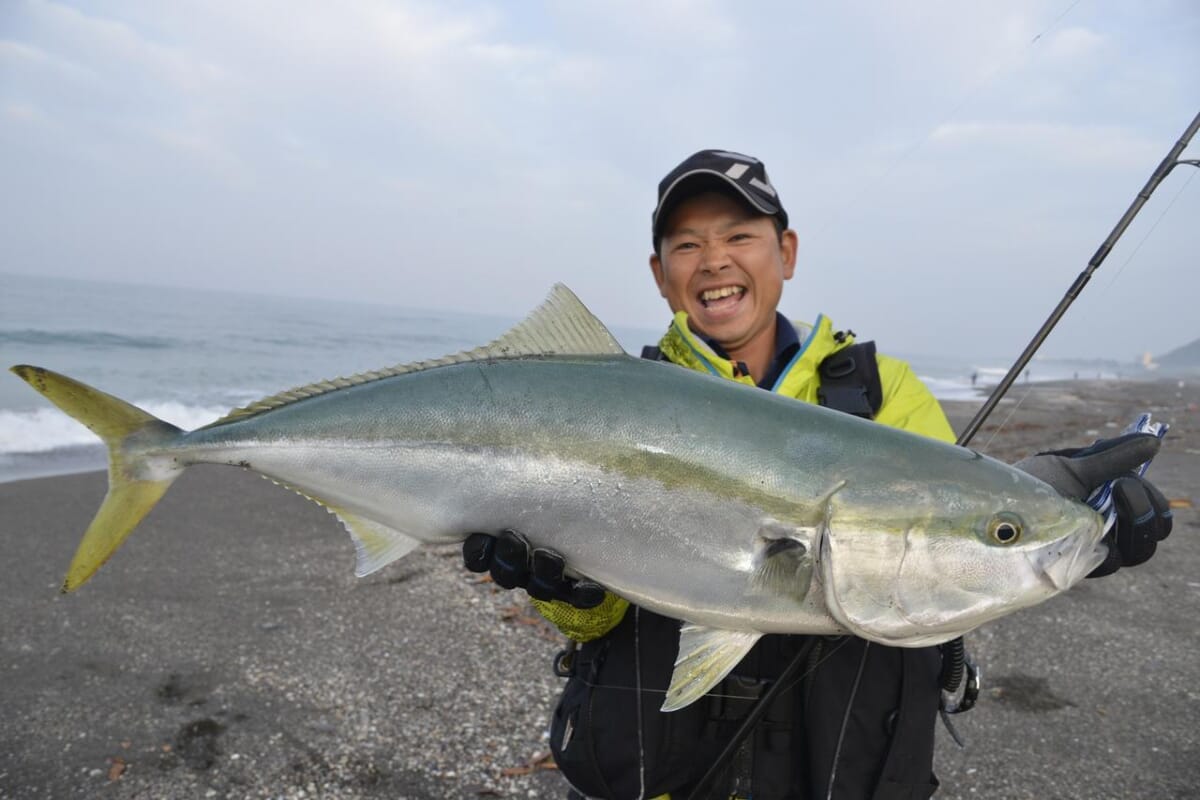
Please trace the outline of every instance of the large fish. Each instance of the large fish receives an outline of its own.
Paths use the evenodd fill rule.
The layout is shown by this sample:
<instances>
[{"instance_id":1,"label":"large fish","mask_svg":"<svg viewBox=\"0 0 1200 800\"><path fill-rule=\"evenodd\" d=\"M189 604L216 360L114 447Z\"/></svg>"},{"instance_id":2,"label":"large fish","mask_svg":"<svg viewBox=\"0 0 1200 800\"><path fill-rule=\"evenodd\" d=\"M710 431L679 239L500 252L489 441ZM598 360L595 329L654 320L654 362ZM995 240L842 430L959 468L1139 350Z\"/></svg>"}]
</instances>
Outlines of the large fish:
<instances>
[{"instance_id":1,"label":"large fish","mask_svg":"<svg viewBox=\"0 0 1200 800\"><path fill-rule=\"evenodd\" d=\"M220 463L252 469L330 509L345 524L357 549L357 575L372 573L421 544L458 542L470 531L514 527L536 544L560 551L572 569L647 609L686 621L665 710L686 706L723 677L764 633L847 633L890 645L921 646L947 641L1001 615L1038 603L1069 588L1104 560L1101 516L1025 473L975 452L673 366L630 357L568 289L557 285L544 305L493 344L453 356L301 387L242 408L203 428L185 432L96 389L41 368L17 365L12 371L106 440L110 452L109 491L70 564L63 590L76 590L107 560L182 471L194 463Z\"/></svg>"}]
</instances>

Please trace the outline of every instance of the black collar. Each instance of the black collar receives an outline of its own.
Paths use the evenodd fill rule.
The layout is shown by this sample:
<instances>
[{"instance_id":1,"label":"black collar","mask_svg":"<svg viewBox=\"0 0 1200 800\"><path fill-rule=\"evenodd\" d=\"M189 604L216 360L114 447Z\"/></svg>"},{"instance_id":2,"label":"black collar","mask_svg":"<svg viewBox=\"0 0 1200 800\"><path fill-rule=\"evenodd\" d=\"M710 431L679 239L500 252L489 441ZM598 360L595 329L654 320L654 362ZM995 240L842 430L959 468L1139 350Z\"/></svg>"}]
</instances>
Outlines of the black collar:
<instances>
[{"instance_id":1,"label":"black collar","mask_svg":"<svg viewBox=\"0 0 1200 800\"><path fill-rule=\"evenodd\" d=\"M771 390L800 346L799 334L789 320L780 313L776 311L776 327L774 356L765 374L757 382L758 387ZM732 360L726 351L714 340L706 336L700 336L717 355L727 360ZM745 364L736 361L737 372L743 375L749 374Z\"/></svg>"}]
</instances>

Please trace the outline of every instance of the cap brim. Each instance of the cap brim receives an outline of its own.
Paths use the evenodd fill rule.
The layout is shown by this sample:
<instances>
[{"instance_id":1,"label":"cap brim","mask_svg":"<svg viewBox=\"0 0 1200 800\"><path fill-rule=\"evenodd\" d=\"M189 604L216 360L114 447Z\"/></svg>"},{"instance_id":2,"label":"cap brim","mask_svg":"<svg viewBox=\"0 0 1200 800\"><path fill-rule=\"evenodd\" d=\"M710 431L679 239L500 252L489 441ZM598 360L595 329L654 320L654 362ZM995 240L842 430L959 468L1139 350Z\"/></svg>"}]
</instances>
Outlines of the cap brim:
<instances>
[{"instance_id":1,"label":"cap brim","mask_svg":"<svg viewBox=\"0 0 1200 800\"><path fill-rule=\"evenodd\" d=\"M702 178L710 180L714 178L719 179L719 185L730 187L752 207L768 216L776 216L781 212L779 207L751 194L738 182L722 172L714 169L699 168L688 171L676 178L663 193L653 215L653 231L657 240L660 234L666 211L670 210L682 200L692 195L683 193L684 184Z\"/></svg>"}]
</instances>

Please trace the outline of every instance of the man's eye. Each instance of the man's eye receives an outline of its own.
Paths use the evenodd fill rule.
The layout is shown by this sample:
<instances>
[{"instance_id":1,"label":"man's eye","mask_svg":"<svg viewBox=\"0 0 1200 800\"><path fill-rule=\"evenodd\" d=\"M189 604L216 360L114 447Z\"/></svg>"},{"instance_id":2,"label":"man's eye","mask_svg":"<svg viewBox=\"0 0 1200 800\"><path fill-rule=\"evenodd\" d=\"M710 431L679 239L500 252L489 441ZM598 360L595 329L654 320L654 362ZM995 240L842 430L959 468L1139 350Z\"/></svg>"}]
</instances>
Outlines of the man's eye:
<instances>
[{"instance_id":1,"label":"man's eye","mask_svg":"<svg viewBox=\"0 0 1200 800\"><path fill-rule=\"evenodd\" d=\"M676 245L674 249L678 251L679 250L695 249L698 245L693 242L683 242Z\"/></svg>"},{"instance_id":2,"label":"man's eye","mask_svg":"<svg viewBox=\"0 0 1200 800\"><path fill-rule=\"evenodd\" d=\"M736 233L730 236L730 241L738 241L745 240L751 238L750 234L742 232L744 233Z\"/></svg>"}]
</instances>

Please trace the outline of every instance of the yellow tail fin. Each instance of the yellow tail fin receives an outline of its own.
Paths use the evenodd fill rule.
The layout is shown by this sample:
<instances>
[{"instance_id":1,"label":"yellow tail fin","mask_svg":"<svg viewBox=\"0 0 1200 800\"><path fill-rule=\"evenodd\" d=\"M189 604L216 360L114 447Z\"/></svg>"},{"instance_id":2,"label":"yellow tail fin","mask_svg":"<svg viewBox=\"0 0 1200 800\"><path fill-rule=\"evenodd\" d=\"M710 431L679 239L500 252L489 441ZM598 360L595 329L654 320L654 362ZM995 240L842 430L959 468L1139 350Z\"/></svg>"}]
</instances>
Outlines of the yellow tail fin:
<instances>
[{"instance_id":1,"label":"yellow tail fin","mask_svg":"<svg viewBox=\"0 0 1200 800\"><path fill-rule=\"evenodd\" d=\"M119 399L67 377L39 367L19 365L10 369L68 414L85 425L104 440L109 449L109 488L103 503L84 534L70 565L62 587L64 593L72 591L87 581L110 557L162 496L184 467L160 451L183 431Z\"/></svg>"}]
</instances>

